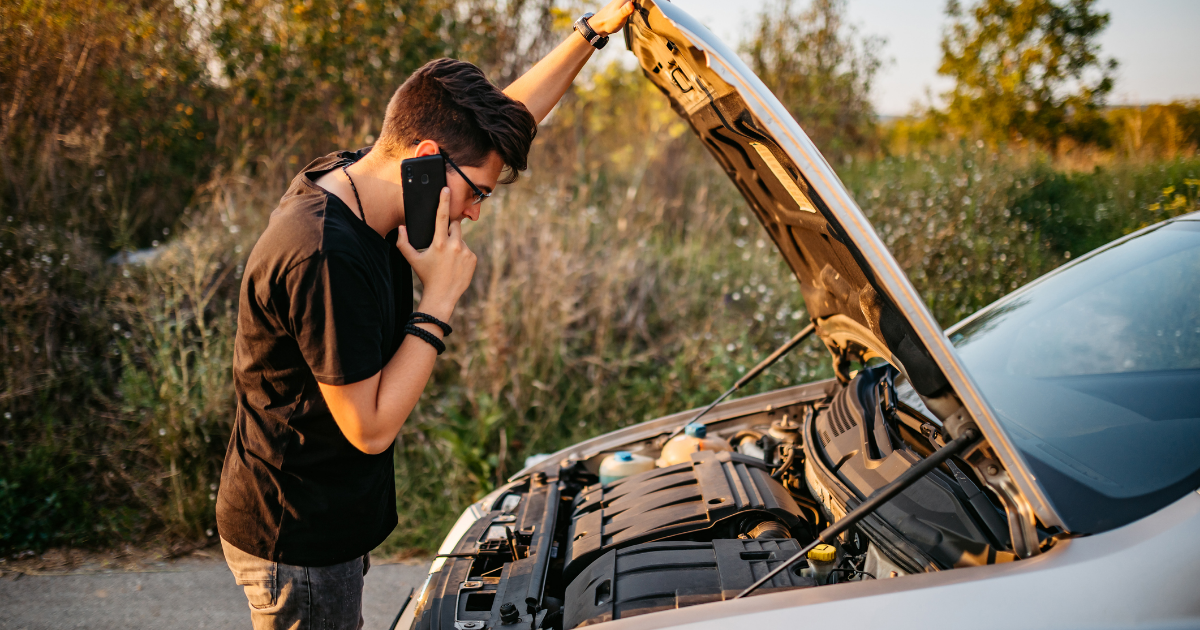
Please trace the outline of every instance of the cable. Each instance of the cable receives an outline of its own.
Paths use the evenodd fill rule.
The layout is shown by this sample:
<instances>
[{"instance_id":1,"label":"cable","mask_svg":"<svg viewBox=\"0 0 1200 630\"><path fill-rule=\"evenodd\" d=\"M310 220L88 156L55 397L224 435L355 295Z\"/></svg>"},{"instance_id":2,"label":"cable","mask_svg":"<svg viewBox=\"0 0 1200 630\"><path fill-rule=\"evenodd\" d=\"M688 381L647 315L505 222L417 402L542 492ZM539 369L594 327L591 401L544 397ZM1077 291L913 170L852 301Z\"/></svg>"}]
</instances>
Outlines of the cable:
<instances>
[{"instance_id":1,"label":"cable","mask_svg":"<svg viewBox=\"0 0 1200 630\"><path fill-rule=\"evenodd\" d=\"M772 479L777 479L789 469L795 457L796 447L794 446L788 449L788 453L785 459L775 471L771 475Z\"/></svg>"},{"instance_id":2,"label":"cable","mask_svg":"<svg viewBox=\"0 0 1200 630\"><path fill-rule=\"evenodd\" d=\"M831 570L831 574L839 572L851 573L851 577L854 575L865 575L870 577L873 579L877 579L873 574L855 569L836 568Z\"/></svg>"}]
</instances>

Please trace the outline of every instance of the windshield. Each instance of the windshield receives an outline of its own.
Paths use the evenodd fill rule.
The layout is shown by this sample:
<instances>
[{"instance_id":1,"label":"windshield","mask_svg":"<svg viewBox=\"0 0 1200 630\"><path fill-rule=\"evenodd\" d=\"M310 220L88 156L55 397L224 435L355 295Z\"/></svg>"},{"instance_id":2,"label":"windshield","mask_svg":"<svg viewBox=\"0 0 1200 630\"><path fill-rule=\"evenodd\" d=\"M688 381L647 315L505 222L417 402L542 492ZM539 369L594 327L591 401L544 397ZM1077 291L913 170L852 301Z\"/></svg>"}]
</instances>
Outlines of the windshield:
<instances>
[{"instance_id":1,"label":"windshield","mask_svg":"<svg viewBox=\"0 0 1200 630\"><path fill-rule=\"evenodd\" d=\"M1071 532L1094 533L1123 525L1159 509L1200 486L1200 221L1178 221L1138 236L1081 261L985 309L952 333L950 338L1010 437L1023 454Z\"/></svg>"}]
</instances>

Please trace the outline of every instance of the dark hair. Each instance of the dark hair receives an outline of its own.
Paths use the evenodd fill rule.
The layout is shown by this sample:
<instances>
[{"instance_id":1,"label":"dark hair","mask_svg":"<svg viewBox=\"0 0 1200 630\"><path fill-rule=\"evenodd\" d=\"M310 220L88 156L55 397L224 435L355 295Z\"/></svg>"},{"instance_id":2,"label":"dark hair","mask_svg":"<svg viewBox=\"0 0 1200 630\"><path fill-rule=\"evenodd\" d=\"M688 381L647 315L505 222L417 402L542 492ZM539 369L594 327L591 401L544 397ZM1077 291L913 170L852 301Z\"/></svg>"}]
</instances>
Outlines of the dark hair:
<instances>
[{"instance_id":1,"label":"dark hair","mask_svg":"<svg viewBox=\"0 0 1200 630\"><path fill-rule=\"evenodd\" d=\"M537 130L536 120L524 105L508 96L490 82L479 68L468 62L444 58L429 62L414 72L397 90L388 104L381 133L375 148L393 156L425 139L435 140L459 165L481 166L492 150L497 152L508 170L499 183L512 183L527 166L528 153Z\"/></svg>"}]
</instances>

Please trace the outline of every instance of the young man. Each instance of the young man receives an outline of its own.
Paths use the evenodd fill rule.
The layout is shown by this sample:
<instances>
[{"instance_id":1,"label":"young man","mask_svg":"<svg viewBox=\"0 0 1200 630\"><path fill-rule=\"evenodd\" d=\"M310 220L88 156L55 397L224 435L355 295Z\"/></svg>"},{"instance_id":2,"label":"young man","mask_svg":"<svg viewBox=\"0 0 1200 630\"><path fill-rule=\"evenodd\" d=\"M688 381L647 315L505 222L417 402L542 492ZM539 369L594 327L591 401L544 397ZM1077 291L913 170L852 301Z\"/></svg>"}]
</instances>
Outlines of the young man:
<instances>
[{"instance_id":1,"label":"young man","mask_svg":"<svg viewBox=\"0 0 1200 630\"><path fill-rule=\"evenodd\" d=\"M255 628L360 628L363 579L369 565L368 552L384 540L397 523L392 444L430 377L458 300L471 281L477 260L461 237L461 219L478 220L481 203L499 183L510 183L525 166L537 125L556 104L603 37L618 31L634 8L628 0L614 0L594 16L582 18L574 34L502 93L472 64L446 59L430 62L405 81L389 103L378 143L371 149L330 154L311 163L293 181L249 257L241 288L234 365L238 407L217 501L217 519L224 552L238 584L244 586ZM433 244L421 253L406 238L400 160L442 153L448 159L447 186L441 192ZM412 271L425 287L416 313L412 312Z\"/></svg>"}]
</instances>

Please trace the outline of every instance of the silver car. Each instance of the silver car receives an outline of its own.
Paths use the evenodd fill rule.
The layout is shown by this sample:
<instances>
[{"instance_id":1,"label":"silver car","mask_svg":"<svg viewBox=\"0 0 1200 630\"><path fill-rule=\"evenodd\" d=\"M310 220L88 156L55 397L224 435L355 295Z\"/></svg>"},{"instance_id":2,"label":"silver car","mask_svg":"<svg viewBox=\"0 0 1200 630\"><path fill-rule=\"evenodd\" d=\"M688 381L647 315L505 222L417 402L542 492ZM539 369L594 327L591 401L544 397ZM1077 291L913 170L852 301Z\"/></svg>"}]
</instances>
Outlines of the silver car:
<instances>
[{"instance_id":1,"label":"silver car","mask_svg":"<svg viewBox=\"0 0 1200 630\"><path fill-rule=\"evenodd\" d=\"M614 628L839 627L1200 627L1200 215L1186 216L1133 233L1047 275L943 332L829 165L776 98L731 50L683 11L667 2L642 1L624 33L627 47L734 182L796 276L812 321L782 352L812 333L828 348L836 377L660 418L576 444L514 475L508 484L467 509L444 541L423 588L405 610L399 627L475 630L505 626L568 629L605 622Z\"/></svg>"}]
</instances>

